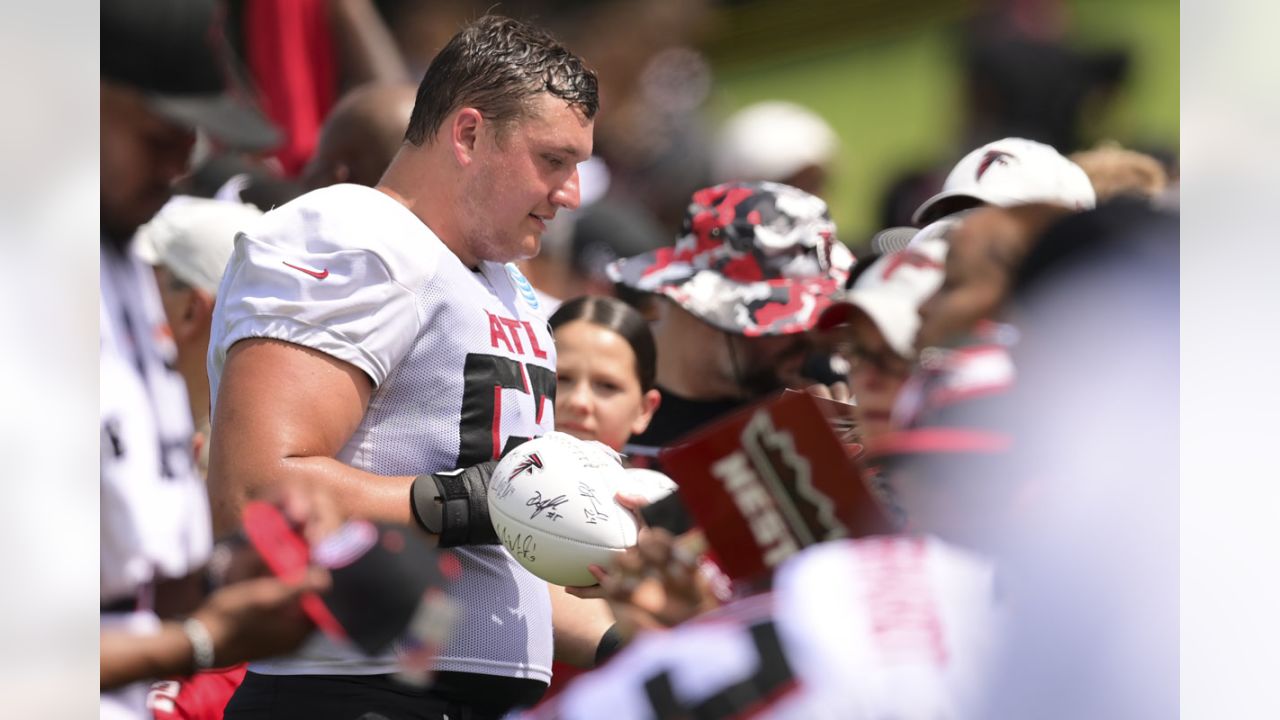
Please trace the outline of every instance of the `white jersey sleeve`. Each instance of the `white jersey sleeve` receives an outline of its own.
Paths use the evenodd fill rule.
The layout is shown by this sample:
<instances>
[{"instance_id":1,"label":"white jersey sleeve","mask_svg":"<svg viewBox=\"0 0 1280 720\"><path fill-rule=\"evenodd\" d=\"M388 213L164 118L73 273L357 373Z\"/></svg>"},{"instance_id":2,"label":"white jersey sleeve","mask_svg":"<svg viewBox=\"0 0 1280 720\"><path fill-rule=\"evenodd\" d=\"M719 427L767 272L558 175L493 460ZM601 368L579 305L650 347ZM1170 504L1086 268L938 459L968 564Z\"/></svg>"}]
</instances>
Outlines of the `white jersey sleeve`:
<instances>
[{"instance_id":1,"label":"white jersey sleeve","mask_svg":"<svg viewBox=\"0 0 1280 720\"><path fill-rule=\"evenodd\" d=\"M429 280L435 269L439 248L425 243L409 249L401 238L420 233L421 222L406 209L374 190L342 186L309 194L268 214L238 237L220 286L209 360L214 396L227 350L238 340L257 337L279 339L315 349L361 369L379 386L410 349L424 322L414 290ZM332 202L342 206L343 212L321 211Z\"/></svg>"}]
</instances>

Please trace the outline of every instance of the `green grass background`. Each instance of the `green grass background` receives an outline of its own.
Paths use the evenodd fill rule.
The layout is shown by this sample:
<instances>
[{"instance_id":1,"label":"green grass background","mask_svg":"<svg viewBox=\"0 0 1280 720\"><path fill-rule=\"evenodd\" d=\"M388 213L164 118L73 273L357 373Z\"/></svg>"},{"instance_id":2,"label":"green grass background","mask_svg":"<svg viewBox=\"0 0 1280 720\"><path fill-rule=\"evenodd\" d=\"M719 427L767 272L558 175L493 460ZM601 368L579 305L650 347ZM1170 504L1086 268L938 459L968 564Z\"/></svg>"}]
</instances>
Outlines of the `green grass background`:
<instances>
[{"instance_id":1,"label":"green grass background","mask_svg":"<svg viewBox=\"0 0 1280 720\"><path fill-rule=\"evenodd\" d=\"M933 15L895 23L883 31L855 33L858 38L844 43L824 41L812 49L762 53L763 59L754 59L749 52L711 53L717 81L713 109L719 117L760 99L788 99L808 106L829 120L843 143L828 197L843 240L858 245L875 229L877 206L884 185L899 170L954 156L968 148L957 148L960 75L955 42L957 24L967 10L963 5L946 4ZM1168 0L1071 0L1071 43L1082 48L1124 47L1130 49L1132 66L1126 90L1106 112L1089 119L1086 138L1112 138L1122 143L1177 147L1179 134L1179 5ZM758 20L765 27L772 20Z\"/></svg>"}]
</instances>

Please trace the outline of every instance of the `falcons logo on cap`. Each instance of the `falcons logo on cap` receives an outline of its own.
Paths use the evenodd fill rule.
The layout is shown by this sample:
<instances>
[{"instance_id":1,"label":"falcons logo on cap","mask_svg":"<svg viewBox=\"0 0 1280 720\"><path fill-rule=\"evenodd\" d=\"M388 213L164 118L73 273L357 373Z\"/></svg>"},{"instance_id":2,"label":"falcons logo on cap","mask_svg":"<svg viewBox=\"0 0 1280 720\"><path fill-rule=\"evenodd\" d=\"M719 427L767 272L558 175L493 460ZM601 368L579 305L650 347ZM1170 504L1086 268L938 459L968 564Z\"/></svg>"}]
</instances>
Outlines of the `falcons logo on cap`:
<instances>
[{"instance_id":1,"label":"falcons logo on cap","mask_svg":"<svg viewBox=\"0 0 1280 720\"><path fill-rule=\"evenodd\" d=\"M1014 159L1013 154L998 150L990 150L984 155L979 164L976 173L976 180L980 180L988 169L994 164L998 162L1002 165L1009 165L1005 158Z\"/></svg>"},{"instance_id":2,"label":"falcons logo on cap","mask_svg":"<svg viewBox=\"0 0 1280 720\"><path fill-rule=\"evenodd\" d=\"M543 469L543 463L537 453L531 453L525 460L518 464L511 474L510 478L514 478L520 474L527 471L531 474L534 468Z\"/></svg>"}]
</instances>

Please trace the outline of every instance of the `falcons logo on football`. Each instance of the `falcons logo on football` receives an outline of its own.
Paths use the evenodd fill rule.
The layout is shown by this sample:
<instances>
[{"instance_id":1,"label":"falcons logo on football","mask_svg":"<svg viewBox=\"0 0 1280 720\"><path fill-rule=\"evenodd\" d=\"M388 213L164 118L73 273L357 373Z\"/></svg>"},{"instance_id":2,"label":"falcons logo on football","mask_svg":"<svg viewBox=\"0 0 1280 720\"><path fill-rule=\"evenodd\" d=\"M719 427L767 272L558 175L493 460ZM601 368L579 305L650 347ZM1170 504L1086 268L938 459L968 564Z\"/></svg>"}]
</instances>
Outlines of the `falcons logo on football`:
<instances>
[{"instance_id":1,"label":"falcons logo on football","mask_svg":"<svg viewBox=\"0 0 1280 720\"><path fill-rule=\"evenodd\" d=\"M528 471L531 475L534 468L539 469L543 469L543 463L537 453L531 453L525 460L518 464L511 474L510 478L514 478L522 473Z\"/></svg>"},{"instance_id":2,"label":"falcons logo on football","mask_svg":"<svg viewBox=\"0 0 1280 720\"><path fill-rule=\"evenodd\" d=\"M984 155L979 164L976 173L976 180L980 180L988 169L994 164L998 162L1002 165L1008 165L1007 159L1016 159L1012 154L998 150L990 150Z\"/></svg>"}]
</instances>

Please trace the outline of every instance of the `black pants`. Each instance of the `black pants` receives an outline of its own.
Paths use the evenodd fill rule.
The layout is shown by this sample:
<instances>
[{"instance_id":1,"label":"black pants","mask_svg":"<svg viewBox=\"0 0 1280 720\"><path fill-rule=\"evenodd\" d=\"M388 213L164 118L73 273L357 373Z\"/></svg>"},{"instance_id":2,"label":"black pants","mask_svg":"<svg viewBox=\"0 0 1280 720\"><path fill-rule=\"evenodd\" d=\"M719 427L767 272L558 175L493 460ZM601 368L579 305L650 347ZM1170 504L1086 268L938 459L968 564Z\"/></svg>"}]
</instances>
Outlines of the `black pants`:
<instances>
[{"instance_id":1,"label":"black pants","mask_svg":"<svg viewBox=\"0 0 1280 720\"><path fill-rule=\"evenodd\" d=\"M514 708L532 706L548 687L539 681L465 673L438 673L433 684L426 688L418 688L400 683L389 675L266 675L249 672L227 705L224 716L226 720L269 720L275 718L309 720L497 720Z\"/></svg>"}]
</instances>

